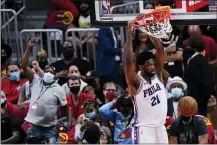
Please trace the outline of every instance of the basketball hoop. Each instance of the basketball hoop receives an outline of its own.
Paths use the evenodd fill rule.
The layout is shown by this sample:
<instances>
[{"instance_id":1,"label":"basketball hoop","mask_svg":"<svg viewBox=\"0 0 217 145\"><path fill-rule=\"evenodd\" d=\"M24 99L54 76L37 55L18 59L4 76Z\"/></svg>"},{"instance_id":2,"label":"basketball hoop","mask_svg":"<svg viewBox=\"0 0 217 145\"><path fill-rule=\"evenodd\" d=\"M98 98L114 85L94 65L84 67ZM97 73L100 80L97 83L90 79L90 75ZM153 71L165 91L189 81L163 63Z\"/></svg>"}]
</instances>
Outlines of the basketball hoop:
<instances>
[{"instance_id":1,"label":"basketball hoop","mask_svg":"<svg viewBox=\"0 0 217 145\"><path fill-rule=\"evenodd\" d=\"M154 11L150 13L146 14L141 14L134 19L132 23L134 28L136 28L147 34L157 38L169 38L170 35L172 31L172 27L170 23L170 21L171 11L169 6L158 6L160 7L156 7Z\"/></svg>"}]
</instances>

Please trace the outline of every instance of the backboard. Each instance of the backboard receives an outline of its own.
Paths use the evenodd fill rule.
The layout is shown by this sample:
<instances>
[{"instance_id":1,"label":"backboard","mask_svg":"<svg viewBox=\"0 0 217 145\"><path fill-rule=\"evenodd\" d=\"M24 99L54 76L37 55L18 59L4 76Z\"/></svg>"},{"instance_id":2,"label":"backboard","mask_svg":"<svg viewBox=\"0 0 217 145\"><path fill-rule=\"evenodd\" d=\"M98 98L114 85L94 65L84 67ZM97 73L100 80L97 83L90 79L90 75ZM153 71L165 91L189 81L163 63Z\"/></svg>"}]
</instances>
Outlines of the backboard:
<instances>
[{"instance_id":1,"label":"backboard","mask_svg":"<svg viewBox=\"0 0 217 145\"><path fill-rule=\"evenodd\" d=\"M190 25L197 24L202 25L213 24L217 25L217 0L92 0L92 4L91 21L93 25L100 26L122 26L127 25L127 22L134 19L138 15L141 13L148 13L154 10L152 6L157 6L161 5L162 6L169 5L171 8L171 25Z\"/></svg>"}]
</instances>

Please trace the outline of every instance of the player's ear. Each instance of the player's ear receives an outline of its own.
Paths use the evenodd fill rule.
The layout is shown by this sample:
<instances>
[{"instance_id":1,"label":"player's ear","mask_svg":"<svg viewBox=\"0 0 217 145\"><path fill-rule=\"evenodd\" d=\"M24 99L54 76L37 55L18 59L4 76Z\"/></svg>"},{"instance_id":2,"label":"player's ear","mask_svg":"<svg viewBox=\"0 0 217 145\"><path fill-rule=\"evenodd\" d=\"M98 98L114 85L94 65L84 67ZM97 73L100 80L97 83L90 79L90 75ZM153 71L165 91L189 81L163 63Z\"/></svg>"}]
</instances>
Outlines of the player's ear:
<instances>
[{"instance_id":1,"label":"player's ear","mask_svg":"<svg viewBox=\"0 0 217 145\"><path fill-rule=\"evenodd\" d=\"M139 65L138 67L140 71L144 69L144 65Z\"/></svg>"}]
</instances>

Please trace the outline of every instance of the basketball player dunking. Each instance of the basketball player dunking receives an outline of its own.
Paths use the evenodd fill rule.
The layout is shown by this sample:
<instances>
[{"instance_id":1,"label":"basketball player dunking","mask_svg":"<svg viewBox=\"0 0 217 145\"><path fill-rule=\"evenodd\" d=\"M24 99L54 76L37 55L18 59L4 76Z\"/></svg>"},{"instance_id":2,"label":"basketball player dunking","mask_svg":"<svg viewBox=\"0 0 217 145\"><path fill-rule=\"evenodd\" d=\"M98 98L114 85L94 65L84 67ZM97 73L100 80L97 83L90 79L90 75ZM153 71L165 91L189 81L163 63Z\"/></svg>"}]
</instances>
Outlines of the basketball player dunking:
<instances>
[{"instance_id":1,"label":"basketball player dunking","mask_svg":"<svg viewBox=\"0 0 217 145\"><path fill-rule=\"evenodd\" d=\"M151 51L145 51L138 55L136 59L137 64L141 73L140 75L137 75L135 68L133 52L132 45L132 35L133 27L130 22L128 25L128 34L127 39L124 50L125 60L125 74L128 86L128 88L133 96L133 99L135 111L135 124L132 133L132 140L134 144L141 143L168 143L168 138L165 126L164 126L166 118L167 112L167 100L166 93L163 82L162 77L162 72L164 65L164 50L159 39L150 36L150 39L154 45L157 51L156 56L157 58L155 63L155 58Z\"/></svg>"}]
</instances>

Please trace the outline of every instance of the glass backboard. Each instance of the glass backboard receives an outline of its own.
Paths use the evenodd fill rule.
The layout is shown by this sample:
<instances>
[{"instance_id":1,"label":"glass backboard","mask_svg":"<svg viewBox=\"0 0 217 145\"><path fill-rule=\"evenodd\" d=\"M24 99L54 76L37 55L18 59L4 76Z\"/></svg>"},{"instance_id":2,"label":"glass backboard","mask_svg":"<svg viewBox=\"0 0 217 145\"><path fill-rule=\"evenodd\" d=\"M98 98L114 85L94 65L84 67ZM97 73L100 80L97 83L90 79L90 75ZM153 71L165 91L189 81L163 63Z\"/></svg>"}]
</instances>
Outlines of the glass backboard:
<instances>
[{"instance_id":1,"label":"glass backboard","mask_svg":"<svg viewBox=\"0 0 217 145\"><path fill-rule=\"evenodd\" d=\"M217 24L217 0L93 0L92 5L91 20L93 25L106 26L121 26L126 25L128 21L132 20L138 15L142 13L148 13L152 11L154 7L159 5L164 6L166 5L171 7L171 23L174 25L181 25L198 24L202 25L209 24Z\"/></svg>"}]
</instances>

